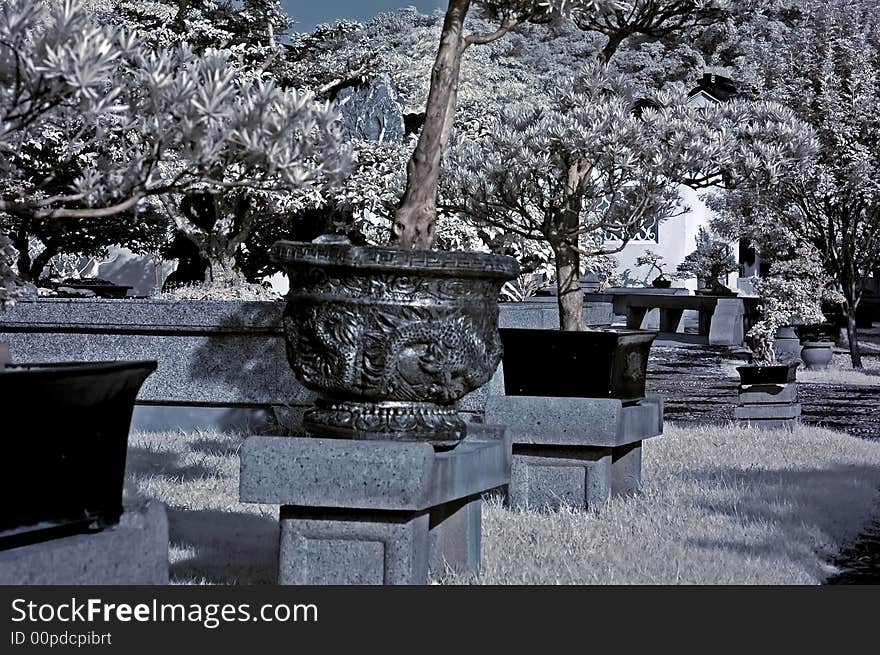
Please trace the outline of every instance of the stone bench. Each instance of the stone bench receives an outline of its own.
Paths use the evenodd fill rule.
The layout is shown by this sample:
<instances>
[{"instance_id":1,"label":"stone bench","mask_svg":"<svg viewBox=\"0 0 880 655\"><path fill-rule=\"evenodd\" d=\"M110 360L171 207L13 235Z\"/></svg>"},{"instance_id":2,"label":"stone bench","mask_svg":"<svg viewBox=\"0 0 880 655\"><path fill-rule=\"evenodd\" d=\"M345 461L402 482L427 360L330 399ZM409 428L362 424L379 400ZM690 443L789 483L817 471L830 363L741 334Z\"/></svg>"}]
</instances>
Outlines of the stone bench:
<instances>
[{"instance_id":1,"label":"stone bench","mask_svg":"<svg viewBox=\"0 0 880 655\"><path fill-rule=\"evenodd\" d=\"M699 326L699 335L707 338L710 345L738 346L743 344L746 331L757 311L757 298L730 296L688 295L667 290L648 290L636 292L624 292L614 291L609 294L613 299L614 314L626 315L627 327L631 329L640 329L649 310L659 309L660 315L659 328L661 332L674 333L681 332L683 313L688 310L697 311L700 317Z\"/></svg>"},{"instance_id":2,"label":"stone bench","mask_svg":"<svg viewBox=\"0 0 880 655\"><path fill-rule=\"evenodd\" d=\"M559 329L560 325L559 319L558 300L556 296L536 296L521 302L504 302L499 304L499 328L538 329ZM591 299L584 302L583 314L585 326L611 326L613 319L611 297L600 294L591 294Z\"/></svg>"}]
</instances>

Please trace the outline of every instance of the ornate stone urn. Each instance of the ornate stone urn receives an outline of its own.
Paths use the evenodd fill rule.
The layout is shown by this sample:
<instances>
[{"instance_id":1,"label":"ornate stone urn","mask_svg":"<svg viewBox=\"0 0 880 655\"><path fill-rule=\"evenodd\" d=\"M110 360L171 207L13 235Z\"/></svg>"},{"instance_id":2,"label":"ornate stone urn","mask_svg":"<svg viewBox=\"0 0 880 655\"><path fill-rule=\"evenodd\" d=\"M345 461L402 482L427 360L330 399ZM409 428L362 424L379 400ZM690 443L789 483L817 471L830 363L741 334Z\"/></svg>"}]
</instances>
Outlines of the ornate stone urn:
<instances>
[{"instance_id":1,"label":"ornate stone urn","mask_svg":"<svg viewBox=\"0 0 880 655\"><path fill-rule=\"evenodd\" d=\"M454 446L466 436L466 423L457 413L456 401L488 382L500 362L502 349L498 331L498 297L503 283L518 276L520 268L513 258L476 253L403 250L352 246L347 240L322 238L312 243L280 241L273 246L272 259L285 267L291 282L284 322L289 362L300 382L319 395L314 407L304 416L304 428L315 436L378 440L426 441L440 447Z\"/></svg>"}]
</instances>

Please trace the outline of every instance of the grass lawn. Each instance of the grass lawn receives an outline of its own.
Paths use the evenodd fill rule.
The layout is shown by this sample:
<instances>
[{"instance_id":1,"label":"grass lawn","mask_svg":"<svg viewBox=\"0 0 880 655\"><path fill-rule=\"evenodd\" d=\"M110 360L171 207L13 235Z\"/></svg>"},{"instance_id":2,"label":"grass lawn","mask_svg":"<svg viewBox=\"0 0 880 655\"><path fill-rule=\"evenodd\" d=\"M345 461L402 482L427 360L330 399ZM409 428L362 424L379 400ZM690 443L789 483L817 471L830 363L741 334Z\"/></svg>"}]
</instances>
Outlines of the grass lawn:
<instances>
[{"instance_id":1,"label":"grass lawn","mask_svg":"<svg viewBox=\"0 0 880 655\"><path fill-rule=\"evenodd\" d=\"M880 386L880 356L872 349L866 349L862 356L864 369L858 370L853 370L849 352L841 348L835 348L834 354L827 370L809 370L802 366L798 369L797 376L798 381L815 384L825 384L867 386Z\"/></svg>"},{"instance_id":2,"label":"grass lawn","mask_svg":"<svg viewBox=\"0 0 880 655\"><path fill-rule=\"evenodd\" d=\"M880 509L880 444L821 429L804 427L793 433L761 431L736 427L680 428L667 424L666 435L645 445L645 492L632 498L617 499L599 513L569 509L558 513L512 512L494 500L485 505L483 528L483 572L478 582L490 584L627 584L631 583L782 584L815 584L834 571L827 563ZM171 533L172 580L179 583L258 584L274 582L277 541L277 507L244 505L238 502L238 450L242 435L207 432L132 434L129 461L129 491L168 504ZM442 582L468 582L451 576Z\"/></svg>"}]
</instances>

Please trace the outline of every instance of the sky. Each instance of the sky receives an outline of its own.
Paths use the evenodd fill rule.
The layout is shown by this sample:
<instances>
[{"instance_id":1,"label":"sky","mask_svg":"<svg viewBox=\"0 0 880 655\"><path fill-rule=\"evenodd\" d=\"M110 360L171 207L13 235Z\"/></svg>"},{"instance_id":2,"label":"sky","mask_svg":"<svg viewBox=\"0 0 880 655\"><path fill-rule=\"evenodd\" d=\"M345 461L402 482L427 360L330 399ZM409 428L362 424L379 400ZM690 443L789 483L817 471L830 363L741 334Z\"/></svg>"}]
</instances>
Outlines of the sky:
<instances>
[{"instance_id":1,"label":"sky","mask_svg":"<svg viewBox=\"0 0 880 655\"><path fill-rule=\"evenodd\" d=\"M328 22L343 18L361 20L372 17L381 12L411 6L415 7L424 13L429 13L441 6L445 8L447 4L444 0L281 0L288 14L297 22L293 30L302 32L311 31L317 23Z\"/></svg>"}]
</instances>

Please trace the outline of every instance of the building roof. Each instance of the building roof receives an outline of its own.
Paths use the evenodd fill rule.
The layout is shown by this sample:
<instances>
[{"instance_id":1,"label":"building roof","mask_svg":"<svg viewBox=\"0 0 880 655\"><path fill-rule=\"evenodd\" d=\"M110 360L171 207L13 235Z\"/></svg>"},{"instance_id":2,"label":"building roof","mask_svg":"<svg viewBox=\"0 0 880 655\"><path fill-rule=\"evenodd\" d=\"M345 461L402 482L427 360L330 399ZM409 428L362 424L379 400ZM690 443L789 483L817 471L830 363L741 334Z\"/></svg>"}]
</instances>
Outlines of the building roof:
<instances>
[{"instance_id":1,"label":"building roof","mask_svg":"<svg viewBox=\"0 0 880 655\"><path fill-rule=\"evenodd\" d=\"M694 89L689 93L689 98L702 97L718 102L726 101L736 97L740 94L736 83L730 78L720 75L712 73L705 73Z\"/></svg>"}]
</instances>

